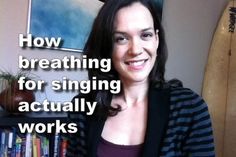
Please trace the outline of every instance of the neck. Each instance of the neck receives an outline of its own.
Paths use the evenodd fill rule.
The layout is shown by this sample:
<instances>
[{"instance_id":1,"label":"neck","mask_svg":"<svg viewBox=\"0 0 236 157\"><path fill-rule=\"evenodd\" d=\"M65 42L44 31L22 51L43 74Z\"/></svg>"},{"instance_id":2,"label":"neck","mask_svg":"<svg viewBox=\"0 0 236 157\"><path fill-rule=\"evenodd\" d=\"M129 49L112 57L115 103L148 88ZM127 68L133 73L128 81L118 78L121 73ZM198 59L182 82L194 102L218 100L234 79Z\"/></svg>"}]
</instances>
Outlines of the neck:
<instances>
[{"instance_id":1,"label":"neck","mask_svg":"<svg viewBox=\"0 0 236 157\"><path fill-rule=\"evenodd\" d=\"M148 91L149 85L148 80L146 80L142 82L129 83L127 82L122 82L123 86L123 90L121 97L126 103L126 104L131 105L139 104L147 100L148 95Z\"/></svg>"}]
</instances>

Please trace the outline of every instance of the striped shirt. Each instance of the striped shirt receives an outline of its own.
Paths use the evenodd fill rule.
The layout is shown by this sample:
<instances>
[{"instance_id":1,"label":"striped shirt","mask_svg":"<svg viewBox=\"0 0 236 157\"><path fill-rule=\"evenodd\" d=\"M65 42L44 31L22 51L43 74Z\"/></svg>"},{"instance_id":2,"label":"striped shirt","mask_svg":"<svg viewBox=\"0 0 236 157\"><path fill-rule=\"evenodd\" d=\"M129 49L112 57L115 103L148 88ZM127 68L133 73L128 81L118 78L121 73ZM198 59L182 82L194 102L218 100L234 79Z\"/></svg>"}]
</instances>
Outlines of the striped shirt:
<instances>
[{"instance_id":1,"label":"striped shirt","mask_svg":"<svg viewBox=\"0 0 236 157\"><path fill-rule=\"evenodd\" d=\"M208 111L207 105L205 103L202 98L192 91L188 89L184 88L172 88L171 93L171 97L169 120L167 129L165 137L163 143L163 147L162 147L160 156L167 157L176 156L174 157L181 156L189 156L193 157L202 156L212 157L215 156L214 151L214 145L213 136L210 117Z\"/></svg>"},{"instance_id":2,"label":"striped shirt","mask_svg":"<svg viewBox=\"0 0 236 157\"><path fill-rule=\"evenodd\" d=\"M208 112L208 108L206 104L202 98L191 90L186 88L172 86L170 89L170 98L169 115L168 124L162 142L159 157L213 157L215 156L214 150L214 146L213 135L210 117ZM67 153L67 157L86 157L88 145L86 145L86 118L79 114L71 114L70 116L71 120L77 123L79 132L76 134L69 134L70 138Z\"/></svg>"}]
</instances>

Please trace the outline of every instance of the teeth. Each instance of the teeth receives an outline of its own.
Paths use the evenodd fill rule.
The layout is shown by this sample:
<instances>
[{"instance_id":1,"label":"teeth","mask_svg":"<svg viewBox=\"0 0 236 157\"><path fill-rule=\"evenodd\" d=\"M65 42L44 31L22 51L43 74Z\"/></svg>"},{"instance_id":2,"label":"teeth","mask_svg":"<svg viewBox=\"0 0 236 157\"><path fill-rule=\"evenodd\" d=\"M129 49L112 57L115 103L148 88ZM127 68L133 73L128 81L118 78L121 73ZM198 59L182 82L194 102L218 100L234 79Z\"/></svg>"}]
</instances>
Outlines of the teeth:
<instances>
[{"instance_id":1,"label":"teeth","mask_svg":"<svg viewBox=\"0 0 236 157\"><path fill-rule=\"evenodd\" d=\"M141 61L129 62L129 65L135 66L139 66L143 64L143 63L146 61L142 60Z\"/></svg>"}]
</instances>

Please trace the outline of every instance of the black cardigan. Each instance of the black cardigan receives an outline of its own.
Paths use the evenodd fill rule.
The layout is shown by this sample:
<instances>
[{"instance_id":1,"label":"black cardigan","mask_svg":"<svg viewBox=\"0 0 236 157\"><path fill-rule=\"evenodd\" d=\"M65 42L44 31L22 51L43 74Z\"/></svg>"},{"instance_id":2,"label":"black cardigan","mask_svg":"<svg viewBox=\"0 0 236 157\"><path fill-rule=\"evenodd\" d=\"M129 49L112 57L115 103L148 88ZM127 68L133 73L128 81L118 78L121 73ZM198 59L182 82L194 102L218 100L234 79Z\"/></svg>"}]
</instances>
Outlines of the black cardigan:
<instances>
[{"instance_id":1,"label":"black cardigan","mask_svg":"<svg viewBox=\"0 0 236 157\"><path fill-rule=\"evenodd\" d=\"M188 89L176 87L162 88L158 88L154 86L149 88L148 116L146 133L144 143L143 153L143 157L173 156L201 156L200 154L207 156L214 156L214 148L212 132L210 119L206 105L202 99L192 91ZM105 123L105 119L100 119L86 118L78 114L76 115L71 115L71 119L75 121L79 128L78 134L71 134L70 137L67 155L69 157L96 157L97 149L99 142L101 138L101 134ZM195 143L200 140L203 141L199 143L192 146L185 144L186 141L191 143L195 135L191 135L191 129L194 133L193 127L195 127L193 123L196 123L196 125L202 125L201 122L194 122L194 118L199 116L195 111L199 106L205 109L207 120L205 117L204 125L206 120L207 124L208 123L207 127L202 129L210 129L210 134L206 135L204 134L192 142ZM173 126L173 120L171 120L176 112L176 110L181 110L177 112L188 111L187 117L179 117L175 118L174 121L187 120L181 127L181 124L176 124L176 126ZM197 151L194 149L207 143L207 150L201 150ZM171 130L177 130L176 133L167 133ZM181 137L181 140L175 138L176 136ZM177 145L173 148L172 148L173 143ZM194 102L199 100L202 103ZM177 108L180 104L181 109ZM167 141L172 138L174 138L170 141ZM190 139L186 139L187 136ZM187 146L179 146L181 145L185 145ZM186 114L182 115L186 116Z\"/></svg>"}]
</instances>

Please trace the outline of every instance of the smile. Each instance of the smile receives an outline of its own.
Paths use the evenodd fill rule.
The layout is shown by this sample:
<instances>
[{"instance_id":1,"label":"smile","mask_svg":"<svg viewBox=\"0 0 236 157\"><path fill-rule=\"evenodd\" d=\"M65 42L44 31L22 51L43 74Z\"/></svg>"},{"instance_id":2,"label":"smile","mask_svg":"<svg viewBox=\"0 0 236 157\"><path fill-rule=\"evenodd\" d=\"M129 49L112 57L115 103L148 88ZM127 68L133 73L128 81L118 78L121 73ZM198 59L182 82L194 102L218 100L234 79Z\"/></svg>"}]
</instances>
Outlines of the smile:
<instances>
[{"instance_id":1,"label":"smile","mask_svg":"<svg viewBox=\"0 0 236 157\"><path fill-rule=\"evenodd\" d=\"M127 61L124 63L130 67L128 68L131 68L133 70L139 70L143 68L145 64L145 62L149 59L143 59L141 60L137 60Z\"/></svg>"},{"instance_id":2,"label":"smile","mask_svg":"<svg viewBox=\"0 0 236 157\"><path fill-rule=\"evenodd\" d=\"M126 61L125 64L135 66L139 66L146 62L148 59L142 59L144 60L130 61Z\"/></svg>"}]
</instances>

